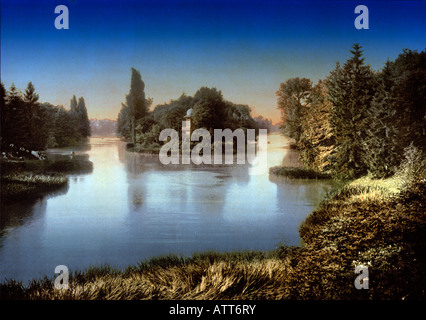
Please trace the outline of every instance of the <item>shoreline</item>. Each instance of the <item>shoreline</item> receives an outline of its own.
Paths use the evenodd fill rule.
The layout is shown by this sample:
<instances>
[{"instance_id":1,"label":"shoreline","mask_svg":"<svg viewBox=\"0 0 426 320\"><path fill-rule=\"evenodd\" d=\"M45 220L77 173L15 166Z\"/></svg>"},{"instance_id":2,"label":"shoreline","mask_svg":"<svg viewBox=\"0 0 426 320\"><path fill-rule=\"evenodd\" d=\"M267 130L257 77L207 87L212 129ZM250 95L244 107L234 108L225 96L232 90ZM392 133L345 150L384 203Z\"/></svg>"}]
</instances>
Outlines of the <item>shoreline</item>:
<instances>
[{"instance_id":1,"label":"shoreline","mask_svg":"<svg viewBox=\"0 0 426 320\"><path fill-rule=\"evenodd\" d=\"M28 285L11 279L0 283L1 299L105 299L109 300L148 299L174 300L197 299L205 300L298 299L426 299L424 288L426 284L423 274L426 265L425 254L426 214L424 208L426 201L426 180L417 179L408 183L406 178L394 176L386 179L374 180L368 177L363 177L345 184L332 194L327 195L318 208L309 214L299 227L299 233L303 243L299 246L288 246L277 244L277 249L268 251L196 252L190 256L184 256L172 254L141 261L138 265L119 270L109 265L97 266L82 270L70 270L70 290L54 290L54 279L34 279ZM357 290L354 285L356 266L365 265L371 274L369 290Z\"/></svg>"},{"instance_id":2,"label":"shoreline","mask_svg":"<svg viewBox=\"0 0 426 320\"><path fill-rule=\"evenodd\" d=\"M305 243L300 247L281 246L270 251L198 252L190 256L168 255L141 261L137 266L129 266L123 271L107 265L72 272L70 276L70 290L55 290L52 279L35 279L27 286L12 280L1 284L2 299L105 299L109 300L146 299L174 300L197 299L205 300L238 299L250 300L259 299L424 299L424 256L425 244L419 241L426 230L425 212L420 211L425 200L426 181L417 181L407 188L397 185L398 191L387 192L400 182L391 179L379 182L363 177L345 186L333 196L323 202L320 207L310 214L300 227L300 234ZM371 274L369 290L357 290L354 286L354 270L357 265L367 265Z\"/></svg>"},{"instance_id":3,"label":"shoreline","mask_svg":"<svg viewBox=\"0 0 426 320\"><path fill-rule=\"evenodd\" d=\"M21 201L31 200L44 197L54 193L59 192L68 186L68 175L74 173L90 173L93 169L93 163L86 158L88 157L78 155L71 158L63 155L61 156L55 155L54 157L42 160L23 160L19 161L1 160L1 205L3 206L15 203Z\"/></svg>"}]
</instances>

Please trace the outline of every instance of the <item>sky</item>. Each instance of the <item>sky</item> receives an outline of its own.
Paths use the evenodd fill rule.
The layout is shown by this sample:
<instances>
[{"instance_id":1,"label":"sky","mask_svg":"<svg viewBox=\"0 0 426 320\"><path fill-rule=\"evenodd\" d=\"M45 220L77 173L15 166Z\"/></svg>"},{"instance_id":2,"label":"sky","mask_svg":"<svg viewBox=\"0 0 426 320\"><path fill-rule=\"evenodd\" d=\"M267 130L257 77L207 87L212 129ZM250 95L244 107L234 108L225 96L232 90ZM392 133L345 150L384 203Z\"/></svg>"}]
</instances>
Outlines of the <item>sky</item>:
<instances>
[{"instance_id":1,"label":"sky","mask_svg":"<svg viewBox=\"0 0 426 320\"><path fill-rule=\"evenodd\" d=\"M255 116L260 115L279 122L276 92L282 82L294 77L306 77L315 82L326 77L339 61L343 63L349 58L351 46L357 42L364 48L365 62L375 70L382 68L387 59L394 60L405 48L421 51L426 49L426 1L272 1L228 0L224 1L202 0L103 1L75 0L1 0L1 79L7 90L12 83L23 92L29 80L33 83L41 101L69 107L71 96L84 97L90 118L115 119L130 88L131 66L139 70L145 83L145 96L153 98L153 106L175 100L183 93L193 95L201 86L214 87L221 91L227 101L250 105ZM356 18L355 7L361 4L367 6L369 11L369 29L356 30L354 23ZM66 5L69 12L69 29L56 29L54 23L57 16L54 12L56 5Z\"/></svg>"}]
</instances>

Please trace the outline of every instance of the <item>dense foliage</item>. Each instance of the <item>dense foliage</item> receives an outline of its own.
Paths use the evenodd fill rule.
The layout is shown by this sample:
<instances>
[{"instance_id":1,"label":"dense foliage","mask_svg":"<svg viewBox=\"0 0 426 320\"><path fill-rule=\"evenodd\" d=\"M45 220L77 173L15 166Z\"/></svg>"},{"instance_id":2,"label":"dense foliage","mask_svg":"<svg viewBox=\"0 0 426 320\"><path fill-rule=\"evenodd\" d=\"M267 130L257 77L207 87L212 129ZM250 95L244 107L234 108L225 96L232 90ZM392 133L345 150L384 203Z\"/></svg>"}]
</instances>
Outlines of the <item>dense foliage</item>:
<instances>
[{"instance_id":1,"label":"dense foliage","mask_svg":"<svg viewBox=\"0 0 426 320\"><path fill-rule=\"evenodd\" d=\"M282 132L295 140L303 163L308 167L320 171L325 171L344 178L354 178L369 173L375 178L387 177L393 175L404 158L404 152L411 144L421 152L426 151L426 51L418 52L405 49L394 61L387 61L382 70L375 72L364 61L363 52L359 44L355 44L350 52L352 56L341 66L338 62L335 68L325 80L321 80L314 86L309 79L292 78L281 84L277 92L278 106L281 110L283 123Z\"/></svg>"},{"instance_id":2,"label":"dense foliage","mask_svg":"<svg viewBox=\"0 0 426 320\"><path fill-rule=\"evenodd\" d=\"M236 104L225 100L221 92L215 88L201 87L193 96L189 96L183 93L178 99L169 101L169 103L158 105L150 112L149 107L152 103L152 99L145 99L145 94L143 91L144 87L139 71L132 68L132 76L130 92L126 97L126 103L122 103L122 108L118 116L117 125L117 131L119 135L132 142L136 150L158 149L160 147L159 136L161 130L168 128L176 130L180 136L182 128L182 122L189 109L192 109L191 120L191 130L199 128L205 128L213 135L213 129L223 129L228 128L232 130L239 128L244 130L258 128L257 122L252 118L250 107L246 105ZM131 98L134 94L145 100L144 107L144 111L137 114L131 112ZM267 120L262 118L262 125L268 124Z\"/></svg>"},{"instance_id":3,"label":"dense foliage","mask_svg":"<svg viewBox=\"0 0 426 320\"><path fill-rule=\"evenodd\" d=\"M29 82L24 93L21 93L13 83L7 92L1 83L1 143L2 151L6 153L9 149L44 150L47 148L68 146L73 144L84 138L90 137L90 125L84 99L82 96L77 100L75 96L71 99L70 110L66 110L63 106L54 106L48 102L42 103L39 102L39 96L36 92L33 84Z\"/></svg>"}]
</instances>

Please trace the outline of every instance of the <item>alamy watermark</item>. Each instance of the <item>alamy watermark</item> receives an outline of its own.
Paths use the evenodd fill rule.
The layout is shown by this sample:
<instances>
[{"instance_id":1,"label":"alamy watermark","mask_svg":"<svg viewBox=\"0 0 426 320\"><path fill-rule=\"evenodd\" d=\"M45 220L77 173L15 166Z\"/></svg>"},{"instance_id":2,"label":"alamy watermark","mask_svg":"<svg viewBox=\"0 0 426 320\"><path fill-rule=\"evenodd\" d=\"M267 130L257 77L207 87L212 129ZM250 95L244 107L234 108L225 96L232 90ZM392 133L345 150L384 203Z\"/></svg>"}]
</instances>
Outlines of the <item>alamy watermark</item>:
<instances>
[{"instance_id":1,"label":"alamy watermark","mask_svg":"<svg viewBox=\"0 0 426 320\"><path fill-rule=\"evenodd\" d=\"M355 274L358 274L354 282L355 288L359 290L364 289L369 289L369 274L368 267L364 265L359 265L355 267Z\"/></svg>"},{"instance_id":2,"label":"alamy watermark","mask_svg":"<svg viewBox=\"0 0 426 320\"><path fill-rule=\"evenodd\" d=\"M182 146L179 145L180 141L178 131L169 128L161 131L159 137L159 141L169 141L160 148L159 157L161 163L166 165L171 164L188 164L192 163L197 165L204 164L223 164L224 157L224 164L234 164L234 138L237 138L237 145L236 164L245 164L247 157L247 162L253 166L249 168L249 175L261 175L266 173L267 165L267 129L259 129L259 135L256 143L256 129L247 129L245 134L243 129L214 129L213 136L214 136L213 147L214 152L212 158L212 137L208 130L201 128L195 130L191 133L191 126L190 121L182 121ZM191 150L191 142L199 142ZM225 153L222 152L225 148Z\"/></svg>"},{"instance_id":3,"label":"alamy watermark","mask_svg":"<svg viewBox=\"0 0 426 320\"><path fill-rule=\"evenodd\" d=\"M54 283L54 285L55 289L59 290L61 289L65 289L65 290L69 289L69 271L66 265L59 265L55 267L55 274L60 274L55 278Z\"/></svg>"},{"instance_id":4,"label":"alamy watermark","mask_svg":"<svg viewBox=\"0 0 426 320\"><path fill-rule=\"evenodd\" d=\"M359 14L356 18L354 22L355 28L359 30L364 29L369 29L369 11L367 6L363 5L359 5L355 7L354 13Z\"/></svg>"},{"instance_id":5,"label":"alamy watermark","mask_svg":"<svg viewBox=\"0 0 426 320\"><path fill-rule=\"evenodd\" d=\"M69 11L67 6L63 5L58 5L57 7L56 5L54 12L55 14L59 14L55 19L54 24L56 29L60 30L61 29L69 29Z\"/></svg>"},{"instance_id":6,"label":"alamy watermark","mask_svg":"<svg viewBox=\"0 0 426 320\"><path fill-rule=\"evenodd\" d=\"M54 22L55 28L59 30L64 29L69 29L69 11L67 6L63 5L57 5L55 9L54 13L60 15L56 17ZM355 28L359 30L364 29L369 29L369 11L367 6L363 5L357 5L355 8L354 13L359 14L356 18L354 22Z\"/></svg>"}]
</instances>

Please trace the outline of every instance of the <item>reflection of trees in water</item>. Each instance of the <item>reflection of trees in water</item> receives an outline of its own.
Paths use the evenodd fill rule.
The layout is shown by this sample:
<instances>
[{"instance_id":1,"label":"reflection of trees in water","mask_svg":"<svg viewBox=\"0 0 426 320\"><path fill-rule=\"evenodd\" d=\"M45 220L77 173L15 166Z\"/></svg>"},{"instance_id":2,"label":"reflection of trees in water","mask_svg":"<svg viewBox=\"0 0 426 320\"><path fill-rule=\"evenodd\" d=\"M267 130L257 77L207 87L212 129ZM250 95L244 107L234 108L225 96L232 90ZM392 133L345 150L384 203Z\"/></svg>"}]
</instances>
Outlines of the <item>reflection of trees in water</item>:
<instances>
[{"instance_id":1,"label":"reflection of trees in water","mask_svg":"<svg viewBox=\"0 0 426 320\"><path fill-rule=\"evenodd\" d=\"M146 195L150 190L146 190L155 184L150 180L150 185L145 179L158 179L158 182L164 190L163 194L172 195L177 192L180 194L182 202L185 202L188 197L188 193L193 193L194 188L200 189L197 192L200 198L196 201L219 204L224 202L226 195L226 187L220 192L213 192L214 188L233 183L248 183L250 179L248 172L249 165L217 165L213 164L209 165L181 164L174 164L164 165L159 160L158 155L145 154L125 151L125 143L121 142L117 144L119 161L125 165L128 182L128 187L129 197L132 201L134 211L138 210L146 199ZM211 173L212 179L203 180L202 174ZM170 199L166 196L164 202Z\"/></svg>"},{"instance_id":2,"label":"reflection of trees in water","mask_svg":"<svg viewBox=\"0 0 426 320\"><path fill-rule=\"evenodd\" d=\"M27 220L35 217L34 214L41 214L45 212L47 201L50 197L54 197L60 195L67 194L69 187L68 183L62 187L54 191L51 191L42 196L40 196L36 199L32 198L22 199L22 201L10 203L2 204L0 210L1 208L0 221L0 234L2 234L6 228L21 226L25 224Z\"/></svg>"},{"instance_id":3,"label":"reflection of trees in water","mask_svg":"<svg viewBox=\"0 0 426 320\"><path fill-rule=\"evenodd\" d=\"M36 219L42 217L46 211L47 203L47 199L41 199L23 202L4 205L1 208L0 231L0 235L4 235L7 231L7 229L16 227L24 225L29 219Z\"/></svg>"},{"instance_id":4,"label":"reflection of trees in water","mask_svg":"<svg viewBox=\"0 0 426 320\"><path fill-rule=\"evenodd\" d=\"M92 146L92 141L91 139L87 139L79 142L75 145L61 148L55 148L49 149L45 152L48 154L49 158L54 158L56 154L57 155L71 155L73 151L80 154L91 150Z\"/></svg>"},{"instance_id":5,"label":"reflection of trees in water","mask_svg":"<svg viewBox=\"0 0 426 320\"><path fill-rule=\"evenodd\" d=\"M277 205L278 209L286 214L283 215L284 225L282 232L282 237L287 245L300 245L300 237L298 231L300 225L310 213L314 211L325 197L327 193L335 189L338 184L332 180L320 180L294 179L272 178L270 175L270 181L277 185Z\"/></svg>"},{"instance_id":6,"label":"reflection of trees in water","mask_svg":"<svg viewBox=\"0 0 426 320\"><path fill-rule=\"evenodd\" d=\"M337 188L338 184L336 181L330 179L324 180L298 179L291 179L276 177L270 174L270 181L278 185L278 198L288 198L288 193L292 191L292 200L300 202L300 201L317 206L323 200L326 194ZM280 197L279 194L282 193L287 193L286 197Z\"/></svg>"}]
</instances>

